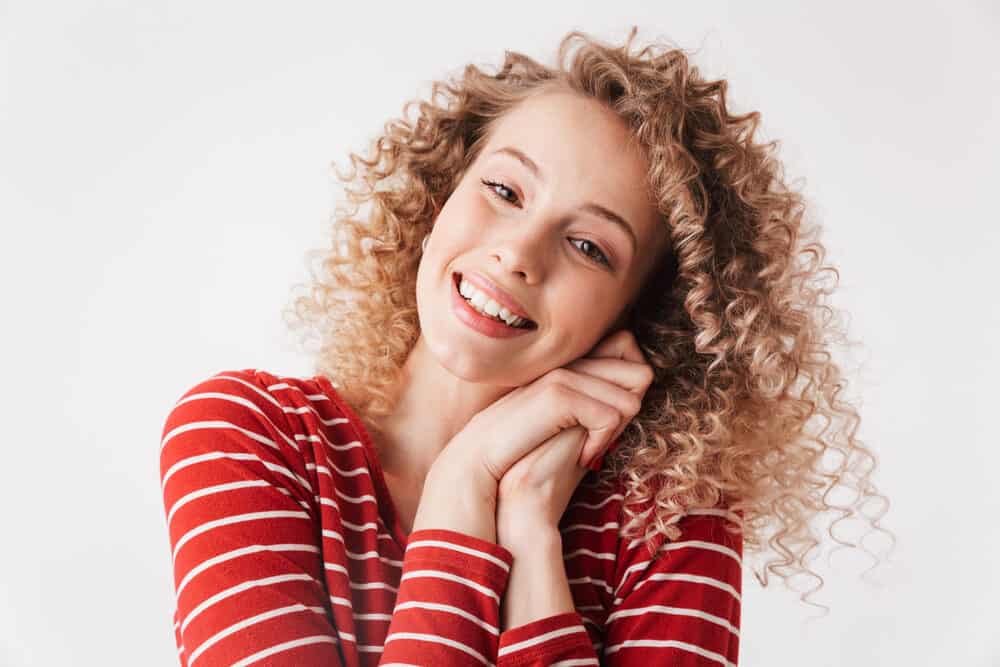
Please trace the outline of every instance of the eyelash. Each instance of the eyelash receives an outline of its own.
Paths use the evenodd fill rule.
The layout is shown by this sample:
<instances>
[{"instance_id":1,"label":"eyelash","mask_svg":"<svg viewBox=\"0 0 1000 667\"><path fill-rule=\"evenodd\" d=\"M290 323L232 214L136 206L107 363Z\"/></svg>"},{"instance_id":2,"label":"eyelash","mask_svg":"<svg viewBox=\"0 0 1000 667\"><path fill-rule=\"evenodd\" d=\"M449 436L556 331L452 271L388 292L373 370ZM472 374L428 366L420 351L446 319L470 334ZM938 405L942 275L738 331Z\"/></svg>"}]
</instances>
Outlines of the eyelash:
<instances>
[{"instance_id":1,"label":"eyelash","mask_svg":"<svg viewBox=\"0 0 1000 667\"><path fill-rule=\"evenodd\" d=\"M513 202L498 194L495 188L501 187L509 191L513 194L513 189L503 183L482 179L481 181L491 195L501 201L514 206ZM587 239L571 239L575 241L584 241L592 245L600 255L600 258L596 258L581 250L584 255L596 263L605 265L610 268L610 263L606 255L599 245Z\"/></svg>"}]
</instances>

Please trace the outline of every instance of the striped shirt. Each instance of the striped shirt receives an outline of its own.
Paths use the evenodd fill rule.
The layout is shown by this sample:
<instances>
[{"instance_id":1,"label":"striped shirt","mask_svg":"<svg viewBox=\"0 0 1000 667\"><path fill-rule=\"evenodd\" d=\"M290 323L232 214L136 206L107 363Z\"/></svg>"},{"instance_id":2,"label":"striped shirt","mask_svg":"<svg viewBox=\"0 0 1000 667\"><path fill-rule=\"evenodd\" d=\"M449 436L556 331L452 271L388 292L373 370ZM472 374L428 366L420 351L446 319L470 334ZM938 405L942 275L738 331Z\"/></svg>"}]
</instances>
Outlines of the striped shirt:
<instances>
[{"instance_id":1,"label":"striped shirt","mask_svg":"<svg viewBox=\"0 0 1000 667\"><path fill-rule=\"evenodd\" d=\"M375 665L615 665L736 665L738 659L743 538L724 531L724 524L739 517L720 509L693 511L680 519L681 537L673 542L659 535L654 559L641 541L620 539L623 494L595 488L596 473L588 470L559 524L574 610L500 630L500 607L514 555L499 544L447 529L402 530L371 441L360 420L325 377L283 378L255 368L221 372L193 386L169 411L161 438L160 473L175 585L174 631L181 666L239 665L359 667Z\"/></svg>"}]
</instances>

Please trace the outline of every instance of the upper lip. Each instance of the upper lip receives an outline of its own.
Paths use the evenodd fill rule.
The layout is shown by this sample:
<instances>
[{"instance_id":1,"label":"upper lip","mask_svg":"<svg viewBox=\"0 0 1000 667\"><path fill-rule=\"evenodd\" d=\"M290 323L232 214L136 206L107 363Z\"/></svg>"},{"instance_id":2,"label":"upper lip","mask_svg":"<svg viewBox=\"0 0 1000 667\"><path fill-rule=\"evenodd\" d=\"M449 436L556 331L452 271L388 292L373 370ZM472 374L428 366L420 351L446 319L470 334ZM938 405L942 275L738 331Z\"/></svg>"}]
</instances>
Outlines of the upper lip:
<instances>
[{"instance_id":1,"label":"upper lip","mask_svg":"<svg viewBox=\"0 0 1000 667\"><path fill-rule=\"evenodd\" d=\"M474 272L464 273L459 274L459 280L463 279L467 280L475 286L478 290L483 292L509 311L514 315L523 318L527 320L531 320L524 309L514 297L504 290L494 281L479 272Z\"/></svg>"}]
</instances>

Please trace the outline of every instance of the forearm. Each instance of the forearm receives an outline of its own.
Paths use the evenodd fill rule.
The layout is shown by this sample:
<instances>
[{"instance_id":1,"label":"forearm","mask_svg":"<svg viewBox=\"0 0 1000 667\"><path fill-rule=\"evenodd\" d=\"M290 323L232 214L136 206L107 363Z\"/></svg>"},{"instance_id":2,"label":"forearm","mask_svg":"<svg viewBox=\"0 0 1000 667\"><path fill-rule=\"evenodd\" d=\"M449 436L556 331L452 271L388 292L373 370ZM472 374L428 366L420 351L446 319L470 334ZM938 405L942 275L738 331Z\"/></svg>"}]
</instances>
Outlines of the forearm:
<instances>
[{"instance_id":1,"label":"forearm","mask_svg":"<svg viewBox=\"0 0 1000 667\"><path fill-rule=\"evenodd\" d=\"M496 519L496 485L472 474L453 461L440 460L427 475L411 531L430 528L437 529L448 529L495 543L497 542Z\"/></svg>"},{"instance_id":2,"label":"forearm","mask_svg":"<svg viewBox=\"0 0 1000 667\"><path fill-rule=\"evenodd\" d=\"M513 628L547 617L574 611L574 605L563 558L561 535L556 531L539 531L530 544L524 546L503 544L514 556L507 588L501 606L501 631Z\"/></svg>"}]
</instances>

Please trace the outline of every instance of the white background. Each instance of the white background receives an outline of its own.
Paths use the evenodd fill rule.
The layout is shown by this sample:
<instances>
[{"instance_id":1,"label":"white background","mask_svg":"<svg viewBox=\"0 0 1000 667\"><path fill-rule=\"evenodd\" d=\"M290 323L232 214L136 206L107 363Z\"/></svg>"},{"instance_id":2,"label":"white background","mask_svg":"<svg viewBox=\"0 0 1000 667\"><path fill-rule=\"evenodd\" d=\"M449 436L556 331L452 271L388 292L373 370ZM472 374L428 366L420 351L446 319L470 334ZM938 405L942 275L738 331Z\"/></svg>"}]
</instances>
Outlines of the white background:
<instances>
[{"instance_id":1,"label":"white background","mask_svg":"<svg viewBox=\"0 0 1000 667\"><path fill-rule=\"evenodd\" d=\"M348 150L361 150L408 99L428 94L430 80L457 73L465 62L498 63L507 48L550 62L560 36L576 27L617 42L635 22L642 38L668 37L690 51L708 78L728 78L731 108L763 112L762 139L780 139L788 176L808 195L842 281L834 303L850 313L850 334L863 343L846 393L861 402L861 436L880 456L875 482L893 503L882 522L899 540L888 561L861 579L871 562L849 549L813 565L826 579L815 600L832 608L823 618L774 578L765 590L746 572L740 665L998 665L999 457L995 429L1000 324L996 302L998 147L998 8L993 2L767 4L700 2L522 3L290 3L0 0L0 220L2 224L3 385L2 544L0 558L0 665L175 665L169 550L158 484L158 444L165 414L186 388L220 370L257 367L284 375L310 374L312 366L280 319L294 283L306 280L304 252L327 242L327 221L337 198L328 165L346 166ZM868 548L883 553L888 541L874 533Z\"/></svg>"}]
</instances>

